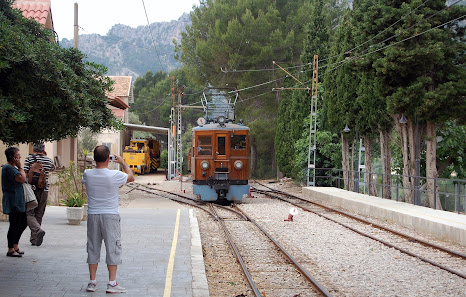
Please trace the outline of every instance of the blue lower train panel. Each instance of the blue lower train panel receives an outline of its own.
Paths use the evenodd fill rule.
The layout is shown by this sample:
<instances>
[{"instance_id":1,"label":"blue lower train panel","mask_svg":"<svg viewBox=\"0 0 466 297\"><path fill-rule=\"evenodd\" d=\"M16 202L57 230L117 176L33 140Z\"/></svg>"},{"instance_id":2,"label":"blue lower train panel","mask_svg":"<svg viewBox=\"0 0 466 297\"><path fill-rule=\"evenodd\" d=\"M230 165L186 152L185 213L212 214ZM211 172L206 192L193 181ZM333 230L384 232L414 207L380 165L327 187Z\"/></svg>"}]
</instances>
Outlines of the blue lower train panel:
<instances>
[{"instance_id":1,"label":"blue lower train panel","mask_svg":"<svg viewBox=\"0 0 466 297\"><path fill-rule=\"evenodd\" d=\"M217 199L217 195L216 190L207 185L193 185L193 193L196 195L200 195L202 200L205 201L216 201Z\"/></svg>"},{"instance_id":2,"label":"blue lower train panel","mask_svg":"<svg viewBox=\"0 0 466 297\"><path fill-rule=\"evenodd\" d=\"M241 201L243 197L244 194L248 195L250 190L250 186L248 185L231 185L229 190L227 194L227 200L232 201Z\"/></svg>"},{"instance_id":3,"label":"blue lower train panel","mask_svg":"<svg viewBox=\"0 0 466 297\"><path fill-rule=\"evenodd\" d=\"M241 201L244 195L249 194L250 189L250 185L231 185L225 198L229 201ZM202 201L216 201L218 194L214 189L207 185L193 185L193 193L201 196Z\"/></svg>"}]
</instances>

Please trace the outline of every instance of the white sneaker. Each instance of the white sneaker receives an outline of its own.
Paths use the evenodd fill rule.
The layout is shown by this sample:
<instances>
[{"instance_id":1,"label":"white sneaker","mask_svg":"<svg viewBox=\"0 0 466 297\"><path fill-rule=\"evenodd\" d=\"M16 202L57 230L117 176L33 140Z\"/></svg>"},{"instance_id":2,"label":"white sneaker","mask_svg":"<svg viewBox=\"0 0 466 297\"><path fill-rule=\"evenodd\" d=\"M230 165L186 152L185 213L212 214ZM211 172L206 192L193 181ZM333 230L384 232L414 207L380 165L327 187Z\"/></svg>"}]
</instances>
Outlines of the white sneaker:
<instances>
[{"instance_id":1,"label":"white sneaker","mask_svg":"<svg viewBox=\"0 0 466 297\"><path fill-rule=\"evenodd\" d=\"M91 282L89 283L88 284L86 291L91 292L95 292L96 290L96 285L98 284L94 283Z\"/></svg>"},{"instance_id":2,"label":"white sneaker","mask_svg":"<svg viewBox=\"0 0 466 297\"><path fill-rule=\"evenodd\" d=\"M107 284L107 288L106 293L126 293L126 289L118 285L118 283L116 283L115 286L113 286L109 284Z\"/></svg>"}]
</instances>

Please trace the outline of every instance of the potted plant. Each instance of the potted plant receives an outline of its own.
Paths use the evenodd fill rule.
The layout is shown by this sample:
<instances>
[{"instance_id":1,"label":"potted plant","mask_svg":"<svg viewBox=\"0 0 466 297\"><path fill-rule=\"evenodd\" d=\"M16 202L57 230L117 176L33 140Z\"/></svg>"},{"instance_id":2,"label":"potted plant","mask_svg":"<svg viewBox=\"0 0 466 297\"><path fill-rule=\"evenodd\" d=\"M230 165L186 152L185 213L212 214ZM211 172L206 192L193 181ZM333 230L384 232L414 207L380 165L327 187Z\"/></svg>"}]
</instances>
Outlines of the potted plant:
<instances>
[{"instance_id":1,"label":"potted plant","mask_svg":"<svg viewBox=\"0 0 466 297\"><path fill-rule=\"evenodd\" d=\"M87 202L87 198L83 183L82 182L82 173L79 169L75 162L71 161L69 166L65 169L58 173L58 180L57 184L59 191L65 198L60 200L63 205L67 206L67 217L70 225L79 225L82 219L83 219L84 209L83 205Z\"/></svg>"},{"instance_id":2,"label":"potted plant","mask_svg":"<svg viewBox=\"0 0 466 297\"><path fill-rule=\"evenodd\" d=\"M67 206L67 218L69 222L70 225L79 225L83 217L84 212L84 208L83 205L85 201L85 199L83 198L81 193L75 192L77 193L74 193L66 199L62 199L61 202Z\"/></svg>"}]
</instances>

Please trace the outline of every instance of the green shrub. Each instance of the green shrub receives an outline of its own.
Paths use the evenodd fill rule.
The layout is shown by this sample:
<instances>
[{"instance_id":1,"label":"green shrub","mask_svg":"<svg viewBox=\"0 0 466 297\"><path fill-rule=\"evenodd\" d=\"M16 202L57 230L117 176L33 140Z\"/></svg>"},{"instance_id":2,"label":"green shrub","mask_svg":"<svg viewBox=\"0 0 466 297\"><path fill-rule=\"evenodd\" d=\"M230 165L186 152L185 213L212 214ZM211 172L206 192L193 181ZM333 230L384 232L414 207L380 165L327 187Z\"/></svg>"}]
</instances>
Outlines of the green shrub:
<instances>
[{"instance_id":1,"label":"green shrub","mask_svg":"<svg viewBox=\"0 0 466 297\"><path fill-rule=\"evenodd\" d=\"M63 204L68 207L82 207L86 200L82 195L81 193L74 193L66 199L62 199L61 202Z\"/></svg>"},{"instance_id":2,"label":"green shrub","mask_svg":"<svg viewBox=\"0 0 466 297\"><path fill-rule=\"evenodd\" d=\"M56 184L63 198L59 201L69 207L81 207L85 203L87 203L87 197L84 185L82 182L82 178L83 172L81 172L75 162L71 161L69 166L65 169L59 172L58 173L58 181Z\"/></svg>"}]
</instances>

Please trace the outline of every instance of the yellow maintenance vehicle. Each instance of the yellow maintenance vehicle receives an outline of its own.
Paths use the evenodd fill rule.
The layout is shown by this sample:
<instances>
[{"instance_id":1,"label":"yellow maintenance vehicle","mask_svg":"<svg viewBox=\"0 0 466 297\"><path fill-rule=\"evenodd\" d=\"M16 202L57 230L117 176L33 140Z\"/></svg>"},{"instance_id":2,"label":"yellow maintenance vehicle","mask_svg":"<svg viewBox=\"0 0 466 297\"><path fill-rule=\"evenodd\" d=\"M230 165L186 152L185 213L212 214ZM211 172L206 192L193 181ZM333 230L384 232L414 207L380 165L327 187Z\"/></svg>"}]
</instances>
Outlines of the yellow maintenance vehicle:
<instances>
[{"instance_id":1,"label":"yellow maintenance vehicle","mask_svg":"<svg viewBox=\"0 0 466 297\"><path fill-rule=\"evenodd\" d=\"M148 139L133 139L130 141L130 145L125 147L123 151L123 158L127 165L128 164L132 171L137 174L144 174L150 172L156 172L160 164L160 143L155 139L150 138Z\"/></svg>"}]
</instances>

